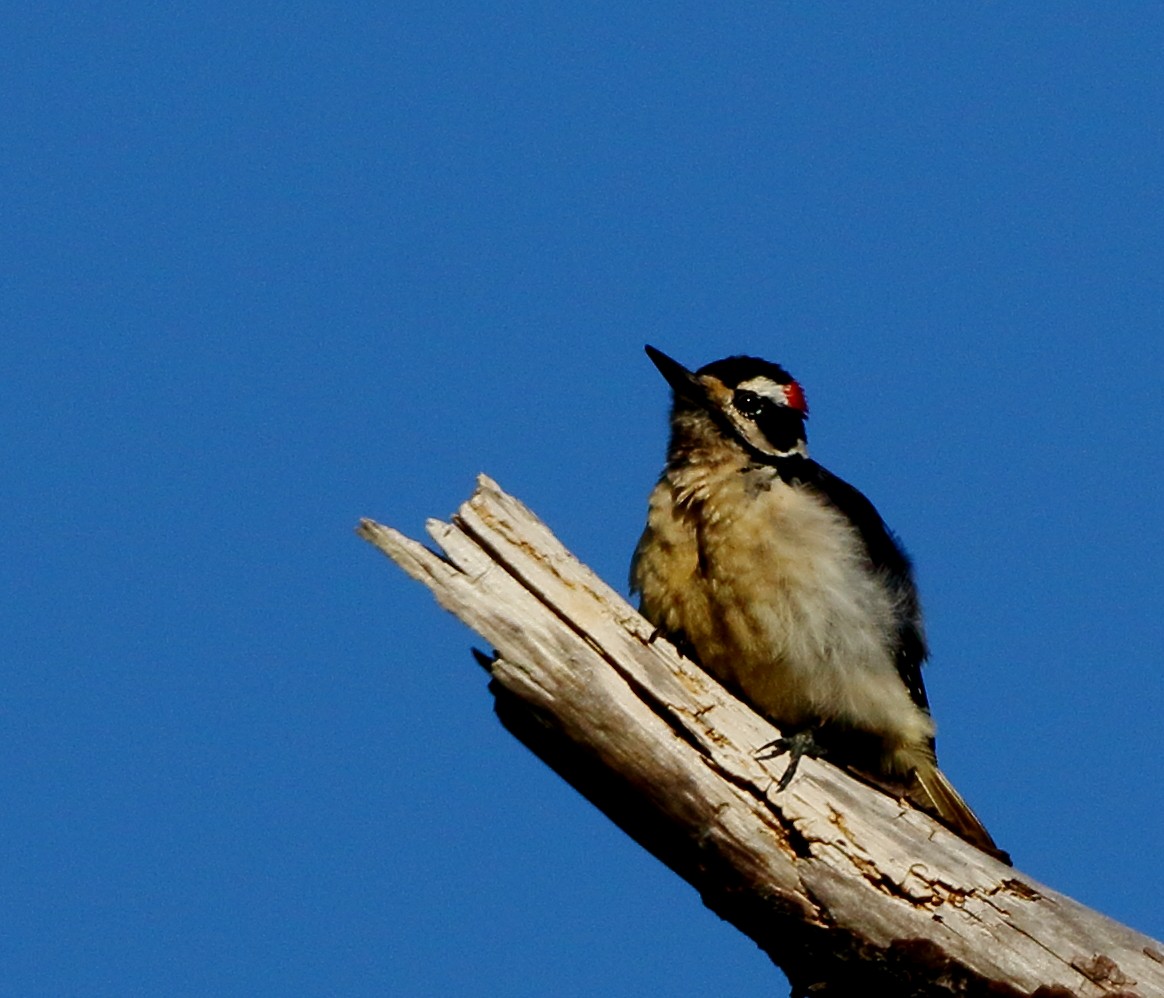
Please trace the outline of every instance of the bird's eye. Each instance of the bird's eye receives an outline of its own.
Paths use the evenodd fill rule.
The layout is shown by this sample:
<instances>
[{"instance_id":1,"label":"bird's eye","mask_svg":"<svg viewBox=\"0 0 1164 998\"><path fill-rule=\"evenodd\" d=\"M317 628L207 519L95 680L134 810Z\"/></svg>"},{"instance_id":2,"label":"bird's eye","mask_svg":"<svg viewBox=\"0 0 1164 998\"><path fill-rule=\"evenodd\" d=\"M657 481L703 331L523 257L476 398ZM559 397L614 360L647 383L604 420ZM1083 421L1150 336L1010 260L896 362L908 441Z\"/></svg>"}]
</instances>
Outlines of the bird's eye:
<instances>
[{"instance_id":1,"label":"bird's eye","mask_svg":"<svg viewBox=\"0 0 1164 998\"><path fill-rule=\"evenodd\" d=\"M764 408L765 400L754 392L746 390L737 390L733 396L733 405L735 409L747 418L754 419L758 417Z\"/></svg>"}]
</instances>

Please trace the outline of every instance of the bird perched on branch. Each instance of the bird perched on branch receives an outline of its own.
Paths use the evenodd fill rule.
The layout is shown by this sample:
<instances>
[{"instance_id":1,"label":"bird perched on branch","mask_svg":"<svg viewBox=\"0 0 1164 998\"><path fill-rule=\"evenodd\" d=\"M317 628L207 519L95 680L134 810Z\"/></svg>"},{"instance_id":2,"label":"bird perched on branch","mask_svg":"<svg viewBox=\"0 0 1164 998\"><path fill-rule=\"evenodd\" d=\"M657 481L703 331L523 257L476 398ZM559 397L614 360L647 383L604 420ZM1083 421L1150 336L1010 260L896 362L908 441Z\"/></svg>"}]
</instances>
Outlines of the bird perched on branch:
<instances>
[{"instance_id":1,"label":"bird perched on branch","mask_svg":"<svg viewBox=\"0 0 1164 998\"><path fill-rule=\"evenodd\" d=\"M781 728L785 736L765 748L769 757L786 753L791 757L779 788L787 786L802 755L823 755L935 816L969 843L1010 861L936 765L933 722L920 670L928 650L910 561L869 499L808 457L805 428L808 408L801 386L780 366L754 357L732 356L692 372L649 345L646 351L674 391L667 465L650 498L647 524L631 563L631 587L641 595L641 611L662 633Z\"/></svg>"}]
</instances>

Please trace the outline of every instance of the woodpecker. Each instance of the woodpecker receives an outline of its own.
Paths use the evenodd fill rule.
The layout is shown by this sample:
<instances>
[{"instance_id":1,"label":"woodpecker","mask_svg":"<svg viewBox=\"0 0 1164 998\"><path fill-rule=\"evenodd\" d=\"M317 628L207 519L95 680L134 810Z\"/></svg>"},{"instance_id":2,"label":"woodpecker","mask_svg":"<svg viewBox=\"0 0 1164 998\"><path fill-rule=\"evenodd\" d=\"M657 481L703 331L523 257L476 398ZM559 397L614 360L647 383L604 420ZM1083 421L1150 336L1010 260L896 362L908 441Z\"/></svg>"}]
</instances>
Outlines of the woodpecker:
<instances>
[{"instance_id":1,"label":"woodpecker","mask_svg":"<svg viewBox=\"0 0 1164 998\"><path fill-rule=\"evenodd\" d=\"M733 355L692 372L650 345L645 351L674 391L666 468L650 496L647 523L631 562L631 589L640 595L642 613L657 629L780 728L786 736L764 747L770 757L788 752L791 758L777 789L787 786L802 755L822 755L929 813L973 845L1010 862L937 766L932 719L920 669L928 650L911 562L872 504L862 493L809 458L805 428L809 410L802 387L782 366L753 357Z\"/></svg>"}]
</instances>

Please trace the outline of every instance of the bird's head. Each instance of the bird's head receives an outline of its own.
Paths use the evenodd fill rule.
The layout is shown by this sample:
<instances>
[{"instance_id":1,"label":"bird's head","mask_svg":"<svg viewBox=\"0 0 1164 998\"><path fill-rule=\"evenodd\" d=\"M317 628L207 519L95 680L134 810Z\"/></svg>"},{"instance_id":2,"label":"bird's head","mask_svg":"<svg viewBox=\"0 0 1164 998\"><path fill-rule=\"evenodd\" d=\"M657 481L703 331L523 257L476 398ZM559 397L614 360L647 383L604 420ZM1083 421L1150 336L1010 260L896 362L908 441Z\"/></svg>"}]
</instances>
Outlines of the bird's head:
<instances>
[{"instance_id":1,"label":"bird's head","mask_svg":"<svg viewBox=\"0 0 1164 998\"><path fill-rule=\"evenodd\" d=\"M804 393L798 382L779 365L755 357L734 356L715 361L693 372L648 344L644 349L673 389L672 430L672 448L705 445L715 436L735 443L754 454L767 459L807 456L805 424L809 411Z\"/></svg>"}]
</instances>

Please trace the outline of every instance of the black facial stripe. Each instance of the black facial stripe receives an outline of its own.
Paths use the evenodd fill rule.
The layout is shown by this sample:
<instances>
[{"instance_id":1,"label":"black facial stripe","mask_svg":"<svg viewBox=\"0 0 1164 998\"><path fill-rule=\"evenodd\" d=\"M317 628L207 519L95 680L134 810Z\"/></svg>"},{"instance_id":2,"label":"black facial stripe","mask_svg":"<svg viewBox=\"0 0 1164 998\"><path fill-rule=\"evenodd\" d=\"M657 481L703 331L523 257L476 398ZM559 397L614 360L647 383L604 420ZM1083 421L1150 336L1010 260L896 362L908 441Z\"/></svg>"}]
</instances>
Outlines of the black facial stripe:
<instances>
[{"instance_id":1,"label":"black facial stripe","mask_svg":"<svg viewBox=\"0 0 1164 998\"><path fill-rule=\"evenodd\" d=\"M733 406L745 417L754 421L759 418L767 407L771 407L772 403L768 400L751 391L745 390L737 390L733 396Z\"/></svg>"},{"instance_id":2,"label":"black facial stripe","mask_svg":"<svg viewBox=\"0 0 1164 998\"><path fill-rule=\"evenodd\" d=\"M736 390L733 396L732 404L735 409L757 427L775 451L792 451L804 438L804 418L802 413L749 390Z\"/></svg>"},{"instance_id":3,"label":"black facial stripe","mask_svg":"<svg viewBox=\"0 0 1164 998\"><path fill-rule=\"evenodd\" d=\"M770 403L763 407L754 422L774 450L785 452L792 450L805 439L804 420L803 415L796 410Z\"/></svg>"}]
</instances>

